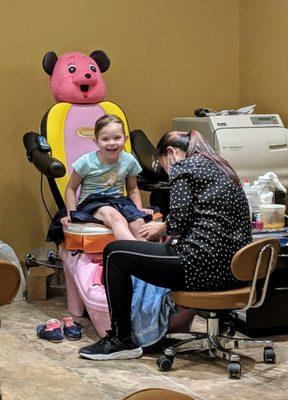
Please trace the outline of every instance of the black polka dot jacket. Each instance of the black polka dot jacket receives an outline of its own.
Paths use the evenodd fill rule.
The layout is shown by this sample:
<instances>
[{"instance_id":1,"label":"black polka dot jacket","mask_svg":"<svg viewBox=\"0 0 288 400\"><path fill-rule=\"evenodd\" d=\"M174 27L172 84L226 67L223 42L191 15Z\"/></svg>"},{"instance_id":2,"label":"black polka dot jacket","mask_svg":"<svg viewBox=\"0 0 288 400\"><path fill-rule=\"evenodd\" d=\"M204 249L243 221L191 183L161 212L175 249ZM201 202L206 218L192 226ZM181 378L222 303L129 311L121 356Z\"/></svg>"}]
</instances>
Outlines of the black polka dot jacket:
<instances>
[{"instance_id":1,"label":"black polka dot jacket","mask_svg":"<svg viewBox=\"0 0 288 400\"><path fill-rule=\"evenodd\" d=\"M251 223L249 217L249 206L243 189L235 184L222 170L206 157L195 154L192 158L179 161L172 166L169 175L171 188L170 195L170 213L167 218L167 230L168 234L174 233L180 235L176 248L185 270L185 284L187 290L222 290L239 287L244 284L237 281L232 274L230 267L231 260L236 251L248 244L252 241Z\"/></svg>"}]
</instances>

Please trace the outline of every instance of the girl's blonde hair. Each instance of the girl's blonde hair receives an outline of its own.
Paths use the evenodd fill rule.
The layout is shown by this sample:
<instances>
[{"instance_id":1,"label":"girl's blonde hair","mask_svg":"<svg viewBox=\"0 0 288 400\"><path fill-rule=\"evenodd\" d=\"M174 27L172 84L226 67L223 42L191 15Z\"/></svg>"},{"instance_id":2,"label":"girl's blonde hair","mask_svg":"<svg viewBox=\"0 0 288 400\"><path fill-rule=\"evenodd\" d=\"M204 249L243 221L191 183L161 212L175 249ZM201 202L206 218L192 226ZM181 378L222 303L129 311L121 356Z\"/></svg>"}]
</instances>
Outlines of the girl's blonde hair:
<instances>
[{"instance_id":1,"label":"girl's blonde hair","mask_svg":"<svg viewBox=\"0 0 288 400\"><path fill-rule=\"evenodd\" d=\"M97 140L100 131L105 127L111 124L112 123L116 123L120 125L121 125L123 135L125 136L124 124L122 120L117 116L112 114L106 114L98 119L96 122L94 131L95 137Z\"/></svg>"}]
</instances>

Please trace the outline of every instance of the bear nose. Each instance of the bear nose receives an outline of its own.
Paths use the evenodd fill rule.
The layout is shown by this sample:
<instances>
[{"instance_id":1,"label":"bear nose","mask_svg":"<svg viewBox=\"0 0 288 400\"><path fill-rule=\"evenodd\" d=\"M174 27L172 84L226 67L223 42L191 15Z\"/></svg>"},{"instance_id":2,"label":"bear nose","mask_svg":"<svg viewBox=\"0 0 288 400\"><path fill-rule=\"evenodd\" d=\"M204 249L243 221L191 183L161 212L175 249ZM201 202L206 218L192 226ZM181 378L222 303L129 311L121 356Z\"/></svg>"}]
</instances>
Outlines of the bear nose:
<instances>
[{"instance_id":1,"label":"bear nose","mask_svg":"<svg viewBox=\"0 0 288 400\"><path fill-rule=\"evenodd\" d=\"M86 73L85 76L88 80L89 79L91 78L91 74L90 73Z\"/></svg>"}]
</instances>

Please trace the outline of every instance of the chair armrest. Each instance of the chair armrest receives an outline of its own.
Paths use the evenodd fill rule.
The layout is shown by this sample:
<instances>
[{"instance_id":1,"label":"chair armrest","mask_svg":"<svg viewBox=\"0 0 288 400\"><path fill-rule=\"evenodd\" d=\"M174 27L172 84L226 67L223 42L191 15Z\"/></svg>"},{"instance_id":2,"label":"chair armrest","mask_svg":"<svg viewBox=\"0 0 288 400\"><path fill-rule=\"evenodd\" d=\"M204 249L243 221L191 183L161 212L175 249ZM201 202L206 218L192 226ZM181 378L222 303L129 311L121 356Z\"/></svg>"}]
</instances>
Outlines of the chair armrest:
<instances>
[{"instance_id":1,"label":"chair armrest","mask_svg":"<svg viewBox=\"0 0 288 400\"><path fill-rule=\"evenodd\" d=\"M59 178L64 176L66 172L65 166L58 160L50 155L45 151L41 150L38 144L37 137L39 137L38 133L31 132L27 132L23 137L23 142L25 147L28 160L33 163L36 168L43 174L51 178Z\"/></svg>"}]
</instances>

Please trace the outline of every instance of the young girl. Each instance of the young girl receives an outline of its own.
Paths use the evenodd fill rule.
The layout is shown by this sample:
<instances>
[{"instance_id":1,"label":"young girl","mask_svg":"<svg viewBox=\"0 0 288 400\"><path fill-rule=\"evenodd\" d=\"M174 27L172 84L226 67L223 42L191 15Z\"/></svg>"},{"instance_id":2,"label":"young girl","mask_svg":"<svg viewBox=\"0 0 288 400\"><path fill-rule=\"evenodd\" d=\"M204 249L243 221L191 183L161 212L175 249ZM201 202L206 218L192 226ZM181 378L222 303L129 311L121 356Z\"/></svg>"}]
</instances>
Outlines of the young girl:
<instances>
[{"instance_id":1,"label":"young girl","mask_svg":"<svg viewBox=\"0 0 288 400\"><path fill-rule=\"evenodd\" d=\"M112 229L116 239L136 240L143 239L138 232L145 222L152 219L152 210L143 208L136 178L141 171L141 167L133 155L123 151L126 139L122 120L116 116L108 114L98 119L95 126L95 141L98 146L98 150L84 155L72 164L73 170L65 192L67 215L61 219L61 223L65 226L71 221L70 212L77 211L89 214ZM77 207L76 192L81 184ZM128 197L124 196L126 186Z\"/></svg>"}]
</instances>

